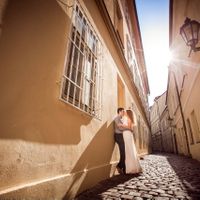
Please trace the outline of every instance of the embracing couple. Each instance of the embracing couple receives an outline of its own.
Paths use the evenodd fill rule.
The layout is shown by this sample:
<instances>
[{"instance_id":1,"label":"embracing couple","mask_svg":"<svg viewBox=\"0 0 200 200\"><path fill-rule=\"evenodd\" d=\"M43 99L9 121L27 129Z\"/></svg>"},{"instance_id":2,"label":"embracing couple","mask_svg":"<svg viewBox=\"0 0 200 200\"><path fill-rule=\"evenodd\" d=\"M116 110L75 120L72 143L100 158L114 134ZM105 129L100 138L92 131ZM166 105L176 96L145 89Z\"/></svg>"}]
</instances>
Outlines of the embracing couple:
<instances>
[{"instance_id":1,"label":"embracing couple","mask_svg":"<svg viewBox=\"0 0 200 200\"><path fill-rule=\"evenodd\" d=\"M142 169L140 165L133 136L134 132L133 133L134 123L135 122L132 110L126 110L125 112L124 108L118 108L117 111L118 114L114 121L115 125L115 129L114 138L116 143L118 144L120 153L120 160L117 166L117 169L120 174L136 174L142 172Z\"/></svg>"}]
</instances>

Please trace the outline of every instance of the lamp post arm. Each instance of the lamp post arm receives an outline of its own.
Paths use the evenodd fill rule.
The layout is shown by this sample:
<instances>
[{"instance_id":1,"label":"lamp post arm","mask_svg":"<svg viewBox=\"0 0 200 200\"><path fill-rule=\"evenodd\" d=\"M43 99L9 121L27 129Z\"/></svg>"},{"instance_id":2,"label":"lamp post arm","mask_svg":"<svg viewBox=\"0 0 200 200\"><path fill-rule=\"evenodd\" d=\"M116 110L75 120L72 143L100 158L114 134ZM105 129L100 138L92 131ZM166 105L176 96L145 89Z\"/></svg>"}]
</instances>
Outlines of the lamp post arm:
<instances>
[{"instance_id":1,"label":"lamp post arm","mask_svg":"<svg viewBox=\"0 0 200 200\"><path fill-rule=\"evenodd\" d=\"M188 55L189 58L193 49L191 47Z\"/></svg>"}]
</instances>

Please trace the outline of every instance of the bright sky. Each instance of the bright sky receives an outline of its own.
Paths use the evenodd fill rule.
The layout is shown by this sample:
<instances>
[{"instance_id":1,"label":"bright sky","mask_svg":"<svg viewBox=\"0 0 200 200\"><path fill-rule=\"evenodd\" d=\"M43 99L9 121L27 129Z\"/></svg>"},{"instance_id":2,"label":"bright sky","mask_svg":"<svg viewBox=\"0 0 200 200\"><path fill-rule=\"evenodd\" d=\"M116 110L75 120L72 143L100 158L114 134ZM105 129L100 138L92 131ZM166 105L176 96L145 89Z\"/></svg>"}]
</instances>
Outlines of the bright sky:
<instances>
[{"instance_id":1,"label":"bright sky","mask_svg":"<svg viewBox=\"0 0 200 200\"><path fill-rule=\"evenodd\" d=\"M147 70L150 89L149 105L152 105L155 97L160 95L167 89L167 85L168 67L170 57L169 52L169 0L136 0L137 10L142 38L144 52Z\"/></svg>"}]
</instances>

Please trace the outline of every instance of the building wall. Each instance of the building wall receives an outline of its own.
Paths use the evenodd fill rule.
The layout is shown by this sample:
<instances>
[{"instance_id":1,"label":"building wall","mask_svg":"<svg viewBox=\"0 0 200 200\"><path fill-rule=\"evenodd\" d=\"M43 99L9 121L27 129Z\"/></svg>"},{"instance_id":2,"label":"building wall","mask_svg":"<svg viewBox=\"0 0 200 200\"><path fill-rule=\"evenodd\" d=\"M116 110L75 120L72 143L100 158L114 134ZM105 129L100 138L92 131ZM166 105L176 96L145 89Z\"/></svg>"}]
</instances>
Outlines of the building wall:
<instances>
[{"instance_id":1,"label":"building wall","mask_svg":"<svg viewBox=\"0 0 200 200\"><path fill-rule=\"evenodd\" d=\"M159 96L154 99L154 103L151 108L150 111L151 130L152 143L152 147L153 151L163 151L163 142L162 133L161 120L161 116L165 107L165 93Z\"/></svg>"},{"instance_id":2,"label":"building wall","mask_svg":"<svg viewBox=\"0 0 200 200\"><path fill-rule=\"evenodd\" d=\"M166 107L166 92L165 92L156 100L154 101L157 101L159 115L161 116L164 111Z\"/></svg>"},{"instance_id":3,"label":"building wall","mask_svg":"<svg viewBox=\"0 0 200 200\"><path fill-rule=\"evenodd\" d=\"M200 16L199 11L200 7L200 3L198 0L190 1L182 0L184 1L173 0L175 1L171 1L172 6L171 13L171 22L170 24L171 28L171 32L170 36L171 38L171 42L170 47L173 54L173 59L171 65L169 69L175 76L177 82L180 99L183 112L184 119L180 121L181 116L180 105L174 118L174 123L176 126L176 134L179 134L178 144L180 153L187 155L185 144L188 140L189 145L190 153L193 158L200 160L199 154L200 146L198 139L200 135L199 126L200 128L200 107L198 95L199 93L198 87L200 79L200 70L199 65L200 61L199 52L192 52L189 58L188 56L190 48L185 44L180 34L180 28L183 24L186 17L188 17L195 20L200 21ZM184 122L186 126L186 130L181 131ZM187 120L189 120L191 124L191 134ZM174 91L169 85L170 94L174 93ZM195 137L194 138L194 142L191 142L191 136ZM170 105L168 109L172 109ZM188 133L185 134L184 135L183 131ZM199 44L196 45L199 46Z\"/></svg>"},{"instance_id":4,"label":"building wall","mask_svg":"<svg viewBox=\"0 0 200 200\"><path fill-rule=\"evenodd\" d=\"M172 127L170 125L168 110L167 108L166 108L161 115L161 121L160 119L162 132L163 146L163 150L164 152L173 153L175 152L175 143L173 137Z\"/></svg>"},{"instance_id":5,"label":"building wall","mask_svg":"<svg viewBox=\"0 0 200 200\"><path fill-rule=\"evenodd\" d=\"M44 1L40 0L30 1L21 0L17 1L10 0L6 9L0 39L0 88L1 92L0 115L0 172L0 192L1 198L15 198L68 199L72 197L103 179L110 177L114 172L119 156L118 149L113 140L113 120L116 115L116 109L120 105L118 96L121 96L117 84L119 78L124 86L124 101L124 108L130 108L133 104L135 108L135 114L140 123L136 128L137 132L136 141L139 153L149 153L149 144L148 140L149 130L146 118L136 94L132 89L131 83L123 67L124 65L95 1L88 0L80 1L81 6L98 35L102 43L103 88L102 93L102 116L100 120L92 117L60 100L61 82L64 67L71 22L72 6L75 1L65 1L66 4L54 0ZM141 126L145 129L145 133L141 136ZM139 143L146 144L139 147Z\"/></svg>"},{"instance_id":6,"label":"building wall","mask_svg":"<svg viewBox=\"0 0 200 200\"><path fill-rule=\"evenodd\" d=\"M169 80L168 86L168 90L167 103L169 111L169 116L172 121L171 122L172 128L173 126L174 137L176 138L177 144L177 152L180 154L184 155L188 155L187 143L186 138L183 121L182 115L181 114L181 110L178 98L179 98L178 96L175 79L173 72L169 73L169 77L168 82Z\"/></svg>"},{"instance_id":7,"label":"building wall","mask_svg":"<svg viewBox=\"0 0 200 200\"><path fill-rule=\"evenodd\" d=\"M153 151L165 152L172 153L176 152L176 143L174 137L173 128L173 124L171 124L169 112L168 108L166 104L166 97L167 93L165 91L163 94L159 96L154 99L154 103L151 108L150 110L151 122L151 127L152 143L152 147ZM169 95L169 99L170 99L171 95ZM170 110L172 111L170 112L176 112L174 111Z\"/></svg>"}]
</instances>

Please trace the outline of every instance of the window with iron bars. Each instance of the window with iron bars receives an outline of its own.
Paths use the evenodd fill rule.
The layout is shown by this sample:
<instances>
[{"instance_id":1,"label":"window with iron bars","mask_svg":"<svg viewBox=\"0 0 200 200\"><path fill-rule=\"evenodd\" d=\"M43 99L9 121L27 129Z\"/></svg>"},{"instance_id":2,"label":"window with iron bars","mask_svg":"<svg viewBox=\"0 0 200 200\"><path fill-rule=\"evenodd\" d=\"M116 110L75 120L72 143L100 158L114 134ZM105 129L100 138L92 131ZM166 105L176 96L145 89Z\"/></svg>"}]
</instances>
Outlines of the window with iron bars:
<instances>
[{"instance_id":1,"label":"window with iron bars","mask_svg":"<svg viewBox=\"0 0 200 200\"><path fill-rule=\"evenodd\" d=\"M101 113L102 107L101 103L102 95L102 68L101 63L102 59L101 56L101 52L102 46L98 37L89 21L84 13L81 8L77 3L74 8L72 19L71 33L69 37L68 46L68 53L66 61L65 68L63 76L61 98L64 102L68 103L81 110L96 118L101 119Z\"/></svg>"}]
</instances>

